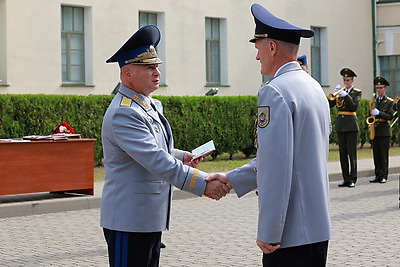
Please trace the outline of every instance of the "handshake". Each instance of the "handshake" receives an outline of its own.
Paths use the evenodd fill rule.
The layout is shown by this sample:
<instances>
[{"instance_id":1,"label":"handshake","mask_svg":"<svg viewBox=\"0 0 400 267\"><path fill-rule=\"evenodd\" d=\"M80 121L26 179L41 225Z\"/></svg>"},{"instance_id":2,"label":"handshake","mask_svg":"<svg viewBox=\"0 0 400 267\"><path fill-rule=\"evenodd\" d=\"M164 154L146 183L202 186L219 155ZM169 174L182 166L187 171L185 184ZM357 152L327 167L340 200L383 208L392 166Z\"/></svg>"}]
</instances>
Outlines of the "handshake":
<instances>
[{"instance_id":1,"label":"handshake","mask_svg":"<svg viewBox=\"0 0 400 267\"><path fill-rule=\"evenodd\" d=\"M210 173L208 177L205 179L207 183L205 190L203 194L208 197L212 199L218 200L227 195L233 187L228 180L225 173ZM185 164L191 167L196 168L199 163L203 160L203 156L194 159L195 155L191 153L187 152L184 156L184 164Z\"/></svg>"},{"instance_id":2,"label":"handshake","mask_svg":"<svg viewBox=\"0 0 400 267\"><path fill-rule=\"evenodd\" d=\"M228 180L226 174L222 173L211 173L206 179L207 183L205 191L204 190L204 195L212 199L217 200L218 200L227 195L233 187L232 186Z\"/></svg>"}]
</instances>

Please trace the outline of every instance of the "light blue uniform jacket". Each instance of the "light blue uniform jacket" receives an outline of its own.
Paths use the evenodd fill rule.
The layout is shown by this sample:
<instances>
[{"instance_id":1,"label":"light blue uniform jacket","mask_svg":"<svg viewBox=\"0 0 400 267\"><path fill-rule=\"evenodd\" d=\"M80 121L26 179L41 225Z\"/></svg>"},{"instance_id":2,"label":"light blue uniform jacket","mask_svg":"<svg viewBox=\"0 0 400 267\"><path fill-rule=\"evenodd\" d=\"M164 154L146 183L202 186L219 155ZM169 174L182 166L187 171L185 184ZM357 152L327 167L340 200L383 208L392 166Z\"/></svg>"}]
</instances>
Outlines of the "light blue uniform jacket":
<instances>
[{"instance_id":1,"label":"light blue uniform jacket","mask_svg":"<svg viewBox=\"0 0 400 267\"><path fill-rule=\"evenodd\" d=\"M184 152L174 150L171 128L164 116L157 114L150 104L150 100L154 102L158 111L162 113L162 106L160 101L143 96L126 87L122 86L112 101L105 114L102 129L102 140L104 155L104 163L106 172L101 204L101 214L100 225L107 229L130 232L153 232L167 230L169 226L170 209L172 197L172 190L171 185L199 196L203 194L206 184L204 180L207 174L191 167L182 164Z\"/></svg>"},{"instance_id":2,"label":"light blue uniform jacket","mask_svg":"<svg viewBox=\"0 0 400 267\"><path fill-rule=\"evenodd\" d=\"M261 241L269 243L280 243L282 247L289 247L329 240L331 235L329 187L327 167L327 158L329 146L330 122L330 114L328 101L320 85L311 76L301 69L297 62L291 62L284 65L270 82L260 89L258 96L258 143L257 158L245 165L227 173L229 179L239 197L257 188L259 193L259 213L257 238Z\"/></svg>"}]
</instances>

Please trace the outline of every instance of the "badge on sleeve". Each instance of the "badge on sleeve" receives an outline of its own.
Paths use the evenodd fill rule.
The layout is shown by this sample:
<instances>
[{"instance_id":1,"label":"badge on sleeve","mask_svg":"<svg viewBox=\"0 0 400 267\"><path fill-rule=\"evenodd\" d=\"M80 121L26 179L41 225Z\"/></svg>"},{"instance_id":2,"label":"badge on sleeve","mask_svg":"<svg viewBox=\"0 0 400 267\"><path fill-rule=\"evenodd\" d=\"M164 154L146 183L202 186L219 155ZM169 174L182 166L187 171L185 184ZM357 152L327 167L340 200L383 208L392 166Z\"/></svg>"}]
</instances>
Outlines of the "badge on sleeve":
<instances>
[{"instance_id":1,"label":"badge on sleeve","mask_svg":"<svg viewBox=\"0 0 400 267\"><path fill-rule=\"evenodd\" d=\"M270 120L270 108L269 106L265 106L263 107L258 107L258 111L257 122L258 127L263 128L267 126L269 124Z\"/></svg>"}]
</instances>

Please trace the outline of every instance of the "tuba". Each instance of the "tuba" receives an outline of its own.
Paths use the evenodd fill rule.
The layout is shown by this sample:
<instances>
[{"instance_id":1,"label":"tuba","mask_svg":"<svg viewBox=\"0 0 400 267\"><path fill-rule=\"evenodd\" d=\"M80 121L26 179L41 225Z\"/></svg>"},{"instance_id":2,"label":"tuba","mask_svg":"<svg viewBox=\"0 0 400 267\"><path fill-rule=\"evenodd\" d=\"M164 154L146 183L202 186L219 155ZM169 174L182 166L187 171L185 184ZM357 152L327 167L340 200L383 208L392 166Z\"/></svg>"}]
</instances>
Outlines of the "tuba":
<instances>
[{"instance_id":1,"label":"tuba","mask_svg":"<svg viewBox=\"0 0 400 267\"><path fill-rule=\"evenodd\" d=\"M367 122L370 135L370 140L374 140L375 136L375 120L376 120L374 115L370 115L372 116L367 117L366 122ZM370 102L370 113L376 107L375 102L375 93L373 93L372 96L372 98Z\"/></svg>"}]
</instances>

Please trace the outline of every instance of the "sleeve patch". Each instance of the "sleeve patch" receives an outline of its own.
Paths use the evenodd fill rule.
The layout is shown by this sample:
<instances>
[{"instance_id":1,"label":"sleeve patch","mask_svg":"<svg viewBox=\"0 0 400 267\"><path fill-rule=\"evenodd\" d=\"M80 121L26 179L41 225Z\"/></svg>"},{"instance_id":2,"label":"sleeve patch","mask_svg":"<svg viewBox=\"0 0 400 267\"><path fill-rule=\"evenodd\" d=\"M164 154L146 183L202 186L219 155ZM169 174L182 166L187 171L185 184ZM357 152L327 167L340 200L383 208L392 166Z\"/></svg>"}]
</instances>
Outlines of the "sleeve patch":
<instances>
[{"instance_id":1,"label":"sleeve patch","mask_svg":"<svg viewBox=\"0 0 400 267\"><path fill-rule=\"evenodd\" d=\"M264 106L266 107L258 107L257 123L258 127L263 128L267 126L269 124L270 120L270 107L268 106Z\"/></svg>"}]
</instances>

